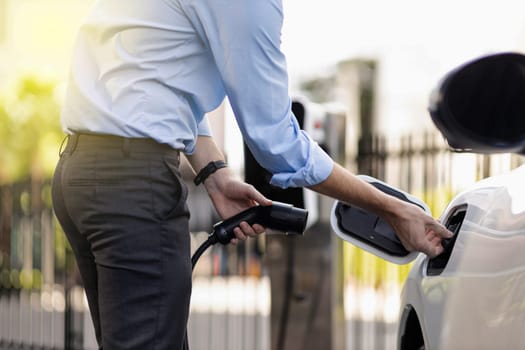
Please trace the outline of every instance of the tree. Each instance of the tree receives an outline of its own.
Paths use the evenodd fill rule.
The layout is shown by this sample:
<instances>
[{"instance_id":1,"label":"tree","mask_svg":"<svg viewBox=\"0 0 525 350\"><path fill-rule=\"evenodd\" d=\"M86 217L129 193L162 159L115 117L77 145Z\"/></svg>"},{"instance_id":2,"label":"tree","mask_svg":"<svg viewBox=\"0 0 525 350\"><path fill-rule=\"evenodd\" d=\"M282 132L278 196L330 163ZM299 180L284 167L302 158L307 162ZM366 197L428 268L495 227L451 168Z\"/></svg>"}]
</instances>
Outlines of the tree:
<instances>
[{"instance_id":1,"label":"tree","mask_svg":"<svg viewBox=\"0 0 525 350\"><path fill-rule=\"evenodd\" d=\"M3 93L0 98L0 183L11 182L30 177L39 179L50 176L58 159L58 150L63 134L61 130L59 117L60 107L56 97L56 82L33 76L24 76L18 80L14 87Z\"/></svg>"}]
</instances>

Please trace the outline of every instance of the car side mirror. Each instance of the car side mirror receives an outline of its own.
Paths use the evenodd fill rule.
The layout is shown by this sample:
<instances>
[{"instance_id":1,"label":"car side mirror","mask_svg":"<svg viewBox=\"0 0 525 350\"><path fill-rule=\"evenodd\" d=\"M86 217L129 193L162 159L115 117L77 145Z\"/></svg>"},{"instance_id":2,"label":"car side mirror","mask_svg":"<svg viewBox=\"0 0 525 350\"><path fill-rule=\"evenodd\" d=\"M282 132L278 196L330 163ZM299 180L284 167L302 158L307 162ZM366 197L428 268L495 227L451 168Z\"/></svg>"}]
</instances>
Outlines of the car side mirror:
<instances>
[{"instance_id":1,"label":"car side mirror","mask_svg":"<svg viewBox=\"0 0 525 350\"><path fill-rule=\"evenodd\" d=\"M464 64L447 74L433 93L430 100L429 111L433 121L453 149L460 151L467 151L479 153L518 153L525 154L525 56L517 53L501 53L482 57Z\"/></svg>"}]
</instances>

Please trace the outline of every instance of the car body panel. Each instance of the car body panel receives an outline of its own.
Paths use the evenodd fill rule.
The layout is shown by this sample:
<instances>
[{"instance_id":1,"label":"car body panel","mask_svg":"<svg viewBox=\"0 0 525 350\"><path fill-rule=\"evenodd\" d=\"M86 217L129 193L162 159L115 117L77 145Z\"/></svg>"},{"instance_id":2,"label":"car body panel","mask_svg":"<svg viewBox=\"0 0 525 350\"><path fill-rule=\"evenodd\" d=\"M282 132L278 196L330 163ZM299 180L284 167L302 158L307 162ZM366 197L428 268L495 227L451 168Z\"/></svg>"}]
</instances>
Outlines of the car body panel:
<instances>
[{"instance_id":1,"label":"car body panel","mask_svg":"<svg viewBox=\"0 0 525 350\"><path fill-rule=\"evenodd\" d=\"M506 174L481 181L468 190L456 196L450 203L440 219L445 224L455 209L466 204L466 213L448 262L442 272L435 277L427 274L428 257L420 255L412 267L402 293L402 306L411 305L417 314L421 324L426 349L514 349L525 348L525 230L525 165Z\"/></svg>"}]
</instances>

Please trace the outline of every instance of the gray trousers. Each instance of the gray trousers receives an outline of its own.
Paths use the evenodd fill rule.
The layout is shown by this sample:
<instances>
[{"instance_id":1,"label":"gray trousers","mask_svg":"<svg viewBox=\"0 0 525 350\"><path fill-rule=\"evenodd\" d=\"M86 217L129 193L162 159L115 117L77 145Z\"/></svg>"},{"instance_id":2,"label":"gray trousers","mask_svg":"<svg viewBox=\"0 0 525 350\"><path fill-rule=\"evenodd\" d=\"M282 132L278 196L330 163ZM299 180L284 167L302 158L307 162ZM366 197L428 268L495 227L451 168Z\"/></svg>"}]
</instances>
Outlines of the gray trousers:
<instances>
[{"instance_id":1,"label":"gray trousers","mask_svg":"<svg viewBox=\"0 0 525 350\"><path fill-rule=\"evenodd\" d=\"M110 136L80 134L70 136L56 169L53 181L53 204L56 215L73 249L87 296L98 342L101 348L106 350L155 349L187 349L186 328L188 318L191 289L191 271L189 225L189 214L186 203L187 190L179 172L179 153L168 146L159 144L150 139L132 139Z\"/></svg>"}]
</instances>

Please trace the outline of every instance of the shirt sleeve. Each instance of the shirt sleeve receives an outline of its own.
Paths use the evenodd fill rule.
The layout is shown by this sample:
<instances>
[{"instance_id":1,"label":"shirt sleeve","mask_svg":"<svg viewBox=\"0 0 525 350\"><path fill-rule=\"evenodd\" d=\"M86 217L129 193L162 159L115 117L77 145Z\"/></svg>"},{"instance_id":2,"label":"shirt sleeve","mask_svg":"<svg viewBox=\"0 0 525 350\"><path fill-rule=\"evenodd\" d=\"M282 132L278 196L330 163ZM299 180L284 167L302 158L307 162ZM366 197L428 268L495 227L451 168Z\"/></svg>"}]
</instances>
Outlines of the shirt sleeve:
<instances>
[{"instance_id":1,"label":"shirt sleeve","mask_svg":"<svg viewBox=\"0 0 525 350\"><path fill-rule=\"evenodd\" d=\"M211 127L210 128L209 121L207 115L204 115L204 116L197 126L197 135L200 136L212 136Z\"/></svg>"},{"instance_id":2,"label":"shirt sleeve","mask_svg":"<svg viewBox=\"0 0 525 350\"><path fill-rule=\"evenodd\" d=\"M288 89L288 76L285 57L280 48L283 17L281 0L199 0L188 2L190 16L198 33L211 52L222 77L224 86L240 129L246 143L259 163L273 174L271 183L284 188L314 185L325 180L332 171L333 161L299 126L291 111L291 102Z\"/></svg>"}]
</instances>

